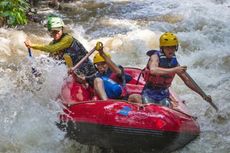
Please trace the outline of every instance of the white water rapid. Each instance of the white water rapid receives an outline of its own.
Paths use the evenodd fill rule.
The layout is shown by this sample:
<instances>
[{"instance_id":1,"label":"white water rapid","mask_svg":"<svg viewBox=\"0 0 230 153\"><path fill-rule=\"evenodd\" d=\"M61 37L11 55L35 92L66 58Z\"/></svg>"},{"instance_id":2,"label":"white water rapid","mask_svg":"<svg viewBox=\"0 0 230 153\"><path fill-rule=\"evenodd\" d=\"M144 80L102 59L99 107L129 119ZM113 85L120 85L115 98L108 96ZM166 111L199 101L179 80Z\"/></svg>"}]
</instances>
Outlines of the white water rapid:
<instances>
[{"instance_id":1,"label":"white water rapid","mask_svg":"<svg viewBox=\"0 0 230 153\"><path fill-rule=\"evenodd\" d=\"M73 8L72 13L63 12L59 12L68 22L67 27L73 31L73 35L89 50L94 46L97 41L102 41L107 50L111 52L114 61L118 64L125 66L133 66L143 68L146 64L148 59L145 53L151 49L158 49L158 41L159 37L163 32L170 31L176 34L180 41L180 46L177 55L180 65L188 65L188 72L206 93L212 96L214 102L219 108L219 112L215 112L213 108L198 95L187 88L179 78L176 78L172 86L178 95L187 102L188 107L193 115L197 117L201 129L201 133L199 137L189 144L174 153L230 153L230 147L230 32L230 0L165 0L161 1L145 0L99 0L91 1L87 0L85 1L77 1L70 4ZM64 133L56 127L57 115L62 109L56 99L61 87L64 78L67 74L67 68L62 64L57 64L44 53L32 50L34 58L29 58L27 50L24 45L24 41L28 36L34 41L47 42L51 40L48 34L31 33L33 26L29 31L4 28L0 29L0 106L0 153L84 153L99 152L78 144L75 142L64 138ZM34 67L43 74L40 78L34 77L31 73L31 67ZM40 31L45 31L40 26Z\"/></svg>"}]
</instances>

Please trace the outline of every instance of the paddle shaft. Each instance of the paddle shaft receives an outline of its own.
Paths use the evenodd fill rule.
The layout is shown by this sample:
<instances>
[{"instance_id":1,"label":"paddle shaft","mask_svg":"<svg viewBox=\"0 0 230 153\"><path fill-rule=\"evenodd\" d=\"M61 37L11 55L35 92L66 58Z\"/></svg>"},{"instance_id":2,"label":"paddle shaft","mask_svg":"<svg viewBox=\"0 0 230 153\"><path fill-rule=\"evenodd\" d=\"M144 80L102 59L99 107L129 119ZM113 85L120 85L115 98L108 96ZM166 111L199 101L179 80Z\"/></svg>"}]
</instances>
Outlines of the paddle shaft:
<instances>
[{"instance_id":1,"label":"paddle shaft","mask_svg":"<svg viewBox=\"0 0 230 153\"><path fill-rule=\"evenodd\" d=\"M207 97L207 95L197 84L187 72L185 72L185 75L190 79L194 86L196 86L196 87L200 92L202 95L203 96ZM211 101L205 100L217 111L218 110L217 106Z\"/></svg>"},{"instance_id":2,"label":"paddle shaft","mask_svg":"<svg viewBox=\"0 0 230 153\"><path fill-rule=\"evenodd\" d=\"M28 52L30 57L32 57L32 53L30 48L28 48Z\"/></svg>"},{"instance_id":3,"label":"paddle shaft","mask_svg":"<svg viewBox=\"0 0 230 153\"><path fill-rule=\"evenodd\" d=\"M83 57L73 68L71 68L73 71L78 68L79 68L80 65L86 60L87 60L87 58L97 49L95 47Z\"/></svg>"},{"instance_id":4,"label":"paddle shaft","mask_svg":"<svg viewBox=\"0 0 230 153\"><path fill-rule=\"evenodd\" d=\"M34 76L37 77L41 75L41 73L40 73L32 66L32 74L36 75ZM32 53L31 48L28 48L28 51L29 57L33 58L32 57Z\"/></svg>"}]
</instances>

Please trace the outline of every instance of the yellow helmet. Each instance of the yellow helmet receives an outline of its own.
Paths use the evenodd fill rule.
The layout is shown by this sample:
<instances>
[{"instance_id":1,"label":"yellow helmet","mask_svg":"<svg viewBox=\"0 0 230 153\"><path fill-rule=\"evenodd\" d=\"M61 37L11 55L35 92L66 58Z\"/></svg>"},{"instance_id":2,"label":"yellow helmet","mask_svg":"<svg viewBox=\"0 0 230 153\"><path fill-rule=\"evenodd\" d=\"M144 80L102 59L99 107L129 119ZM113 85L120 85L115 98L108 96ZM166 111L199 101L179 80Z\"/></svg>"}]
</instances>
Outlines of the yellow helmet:
<instances>
[{"instance_id":1,"label":"yellow helmet","mask_svg":"<svg viewBox=\"0 0 230 153\"><path fill-rule=\"evenodd\" d=\"M174 34L169 32L165 32L165 33L161 35L160 40L160 47L169 46L178 46L178 38Z\"/></svg>"},{"instance_id":2,"label":"yellow helmet","mask_svg":"<svg viewBox=\"0 0 230 153\"><path fill-rule=\"evenodd\" d=\"M94 64L101 62L105 62L105 59L98 53L94 56L93 61ZM106 56L110 58L111 58L111 55L107 52L105 52Z\"/></svg>"}]
</instances>

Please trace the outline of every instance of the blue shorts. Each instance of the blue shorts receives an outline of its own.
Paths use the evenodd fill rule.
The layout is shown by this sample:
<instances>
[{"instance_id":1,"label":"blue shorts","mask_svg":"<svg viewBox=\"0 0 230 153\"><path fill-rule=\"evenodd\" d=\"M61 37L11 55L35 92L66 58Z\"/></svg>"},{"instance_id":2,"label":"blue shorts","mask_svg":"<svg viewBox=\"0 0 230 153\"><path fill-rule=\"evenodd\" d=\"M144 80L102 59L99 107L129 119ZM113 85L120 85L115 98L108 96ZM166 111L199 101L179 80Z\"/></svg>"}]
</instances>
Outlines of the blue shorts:
<instances>
[{"instance_id":1,"label":"blue shorts","mask_svg":"<svg viewBox=\"0 0 230 153\"><path fill-rule=\"evenodd\" d=\"M142 99L143 103L154 103L162 105L169 107L170 105L169 94L169 90L167 89L163 89L157 88L159 89L153 88L144 88L142 92Z\"/></svg>"},{"instance_id":2,"label":"blue shorts","mask_svg":"<svg viewBox=\"0 0 230 153\"><path fill-rule=\"evenodd\" d=\"M116 99L120 98L122 93L122 89L121 85L120 85L114 81L107 77L101 77L102 81L103 80L105 91L108 97L108 98L112 99Z\"/></svg>"}]
</instances>

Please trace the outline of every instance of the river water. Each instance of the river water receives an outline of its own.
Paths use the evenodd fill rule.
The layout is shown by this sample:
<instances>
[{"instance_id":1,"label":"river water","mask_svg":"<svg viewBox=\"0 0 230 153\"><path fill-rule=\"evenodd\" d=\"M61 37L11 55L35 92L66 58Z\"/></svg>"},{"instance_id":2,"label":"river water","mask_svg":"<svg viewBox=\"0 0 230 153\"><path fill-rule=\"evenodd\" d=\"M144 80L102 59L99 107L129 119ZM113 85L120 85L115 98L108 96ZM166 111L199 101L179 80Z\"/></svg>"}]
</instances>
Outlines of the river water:
<instances>
[{"instance_id":1,"label":"river water","mask_svg":"<svg viewBox=\"0 0 230 153\"><path fill-rule=\"evenodd\" d=\"M230 153L230 147L230 42L230 1L226 0L166 0L162 1L142 0L105 0L89 1L79 1L69 4L60 12L54 11L50 11L63 17L68 31L71 31L73 35L83 43L88 50L92 49L97 41L103 41L106 50L110 51L115 62L127 66L144 67L148 59L145 53L151 49L158 49L158 41L159 37L163 32L168 31L174 32L178 37L181 44L177 53L180 64L188 66L188 72L206 93L210 94L219 108L219 112L217 112L206 102L195 93L188 89L179 78L176 78L172 86L179 96L187 102L188 107L193 115L197 117L201 130L200 136L182 149L174 152L177 153ZM57 113L62 110L56 99L67 71L65 66L50 59L45 53L37 51L33 51L33 58L29 58L27 50L23 43L26 37L30 37L33 42L47 42L51 40L45 29L41 26L31 24L19 30L4 28L0 28L0 101L1 105L0 110L0 153L7 153L99 153L99 149L93 149L64 138L64 134L54 125L57 120ZM31 73L31 67L35 67L38 71L42 73L42 77L36 78Z\"/></svg>"}]
</instances>

